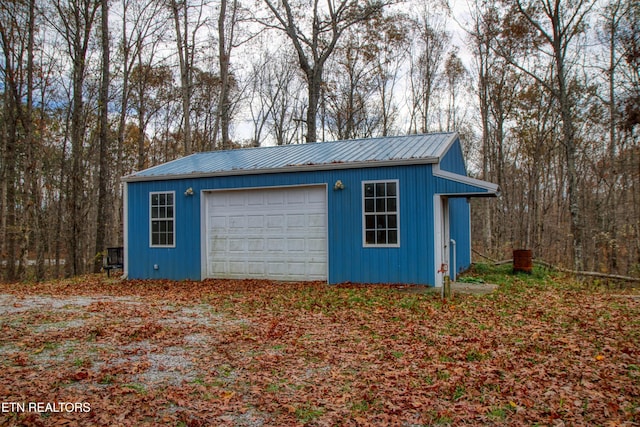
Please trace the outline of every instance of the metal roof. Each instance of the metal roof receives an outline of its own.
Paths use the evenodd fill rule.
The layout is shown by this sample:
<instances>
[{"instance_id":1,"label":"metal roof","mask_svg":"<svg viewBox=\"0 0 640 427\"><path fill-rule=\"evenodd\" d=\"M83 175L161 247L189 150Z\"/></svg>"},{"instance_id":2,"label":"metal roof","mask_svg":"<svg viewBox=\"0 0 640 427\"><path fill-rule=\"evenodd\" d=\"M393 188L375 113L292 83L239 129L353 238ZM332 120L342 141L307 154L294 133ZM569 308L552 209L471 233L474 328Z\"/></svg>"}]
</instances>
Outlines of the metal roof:
<instances>
[{"instance_id":1,"label":"metal roof","mask_svg":"<svg viewBox=\"0 0 640 427\"><path fill-rule=\"evenodd\" d=\"M193 177L285 172L290 171L366 167L414 163L438 163L451 145L458 137L457 133L449 132L340 141L251 148L197 153L126 176L124 181L139 181Z\"/></svg>"}]
</instances>

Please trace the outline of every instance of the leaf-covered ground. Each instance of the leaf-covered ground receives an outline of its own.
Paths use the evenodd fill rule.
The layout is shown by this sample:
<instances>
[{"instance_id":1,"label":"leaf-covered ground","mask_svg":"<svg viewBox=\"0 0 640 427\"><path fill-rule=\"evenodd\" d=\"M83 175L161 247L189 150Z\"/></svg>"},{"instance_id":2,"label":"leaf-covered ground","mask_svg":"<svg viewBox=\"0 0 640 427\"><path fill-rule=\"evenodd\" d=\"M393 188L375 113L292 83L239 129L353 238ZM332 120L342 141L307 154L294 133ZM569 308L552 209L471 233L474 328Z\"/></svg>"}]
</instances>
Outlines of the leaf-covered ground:
<instances>
[{"instance_id":1,"label":"leaf-covered ground","mask_svg":"<svg viewBox=\"0 0 640 427\"><path fill-rule=\"evenodd\" d=\"M640 421L640 300L638 291L609 289L572 283L565 279L548 277L537 271L533 276L514 276L505 271L480 270L477 274L501 286L489 295L456 295L451 301L442 301L438 294L417 292L411 287L369 286L330 286L323 284L288 284L259 281L155 282L109 280L100 275L47 283L0 285L0 425L199 426L387 425L400 426L443 425L597 425L636 426ZM90 411L59 412L63 405L29 411L29 402L89 404ZM25 411L11 404L24 403Z\"/></svg>"}]
</instances>

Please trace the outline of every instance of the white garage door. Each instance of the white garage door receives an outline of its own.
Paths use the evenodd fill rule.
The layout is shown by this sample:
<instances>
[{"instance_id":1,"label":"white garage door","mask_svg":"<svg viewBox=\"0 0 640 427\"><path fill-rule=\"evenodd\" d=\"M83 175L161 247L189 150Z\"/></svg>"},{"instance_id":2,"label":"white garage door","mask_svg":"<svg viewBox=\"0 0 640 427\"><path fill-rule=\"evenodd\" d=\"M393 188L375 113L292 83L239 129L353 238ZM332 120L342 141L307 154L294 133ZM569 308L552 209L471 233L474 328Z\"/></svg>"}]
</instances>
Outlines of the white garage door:
<instances>
[{"instance_id":1,"label":"white garage door","mask_svg":"<svg viewBox=\"0 0 640 427\"><path fill-rule=\"evenodd\" d=\"M206 276L212 278L266 278L276 280L327 280L327 207L326 186L224 191L213 191L206 194L205 202L206 214Z\"/></svg>"}]
</instances>

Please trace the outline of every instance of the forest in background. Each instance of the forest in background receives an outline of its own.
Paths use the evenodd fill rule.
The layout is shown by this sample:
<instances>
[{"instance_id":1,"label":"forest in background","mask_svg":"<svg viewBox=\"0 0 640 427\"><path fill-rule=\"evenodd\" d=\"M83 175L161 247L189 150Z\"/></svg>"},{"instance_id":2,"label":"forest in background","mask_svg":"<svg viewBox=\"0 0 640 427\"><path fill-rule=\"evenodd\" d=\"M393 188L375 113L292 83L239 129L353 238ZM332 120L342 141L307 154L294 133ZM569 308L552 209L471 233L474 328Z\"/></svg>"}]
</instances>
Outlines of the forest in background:
<instances>
[{"instance_id":1,"label":"forest in background","mask_svg":"<svg viewBox=\"0 0 640 427\"><path fill-rule=\"evenodd\" d=\"M104 247L122 245L122 176L193 152L442 131L460 132L471 175L500 185L500 198L472 201L474 248L490 256L509 258L512 249L527 248L544 261L575 269L640 276L640 4L633 0L523 0L438 2L375 0L1 0L0 7L0 265L3 280L40 279L52 276L70 276L100 269Z\"/></svg>"}]
</instances>

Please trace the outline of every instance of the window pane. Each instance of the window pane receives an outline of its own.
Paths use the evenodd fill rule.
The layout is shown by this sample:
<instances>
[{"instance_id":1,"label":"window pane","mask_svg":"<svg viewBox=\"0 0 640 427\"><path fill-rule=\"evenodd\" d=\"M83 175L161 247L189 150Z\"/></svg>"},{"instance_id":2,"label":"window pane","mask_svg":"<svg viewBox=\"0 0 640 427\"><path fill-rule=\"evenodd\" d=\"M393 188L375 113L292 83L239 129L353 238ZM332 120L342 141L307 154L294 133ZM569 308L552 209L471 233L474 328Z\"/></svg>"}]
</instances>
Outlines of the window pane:
<instances>
[{"instance_id":1,"label":"window pane","mask_svg":"<svg viewBox=\"0 0 640 427\"><path fill-rule=\"evenodd\" d=\"M391 182L386 184L387 193L385 194L388 196L396 196L396 184L395 182Z\"/></svg>"},{"instance_id":2,"label":"window pane","mask_svg":"<svg viewBox=\"0 0 640 427\"><path fill-rule=\"evenodd\" d=\"M365 202L365 212L374 212L374 199L366 199Z\"/></svg>"},{"instance_id":3,"label":"window pane","mask_svg":"<svg viewBox=\"0 0 640 427\"><path fill-rule=\"evenodd\" d=\"M166 193L159 193L151 194L151 222L150 226L151 230L150 242L151 246L173 246L175 241L174 228L174 220L175 215L174 206L174 197L173 193L168 192Z\"/></svg>"},{"instance_id":4,"label":"window pane","mask_svg":"<svg viewBox=\"0 0 640 427\"><path fill-rule=\"evenodd\" d=\"M374 188L373 184L365 184L365 197L374 197Z\"/></svg>"},{"instance_id":5,"label":"window pane","mask_svg":"<svg viewBox=\"0 0 640 427\"><path fill-rule=\"evenodd\" d=\"M375 228L375 217L372 215L367 215L365 218L365 229L368 230L374 230Z\"/></svg>"},{"instance_id":6,"label":"window pane","mask_svg":"<svg viewBox=\"0 0 640 427\"><path fill-rule=\"evenodd\" d=\"M396 212L397 210L397 199L395 198L388 198L387 201L387 212Z\"/></svg>"},{"instance_id":7,"label":"window pane","mask_svg":"<svg viewBox=\"0 0 640 427\"><path fill-rule=\"evenodd\" d=\"M378 245L382 246L391 245L397 245L399 236L397 211L399 202L397 197L398 187L398 182L376 182L363 184L364 200L363 224L365 245Z\"/></svg>"},{"instance_id":8,"label":"window pane","mask_svg":"<svg viewBox=\"0 0 640 427\"><path fill-rule=\"evenodd\" d=\"M367 231L366 234L366 243L369 244L375 244L375 231Z\"/></svg>"}]
</instances>

